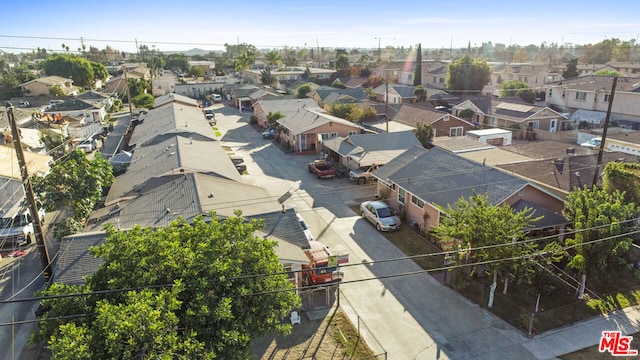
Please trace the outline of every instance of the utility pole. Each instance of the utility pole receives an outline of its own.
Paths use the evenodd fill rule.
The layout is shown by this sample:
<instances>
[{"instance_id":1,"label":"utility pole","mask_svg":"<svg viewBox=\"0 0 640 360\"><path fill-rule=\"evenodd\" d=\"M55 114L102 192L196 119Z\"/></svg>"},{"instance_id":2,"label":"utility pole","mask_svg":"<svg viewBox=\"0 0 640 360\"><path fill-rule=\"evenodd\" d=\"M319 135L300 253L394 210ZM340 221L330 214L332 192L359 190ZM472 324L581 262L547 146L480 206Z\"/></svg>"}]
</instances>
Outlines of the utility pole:
<instances>
[{"instance_id":1,"label":"utility pole","mask_svg":"<svg viewBox=\"0 0 640 360\"><path fill-rule=\"evenodd\" d=\"M386 131L388 134L389 130L389 110L388 91L388 85L389 81L388 76L388 71L386 72L385 85L385 109L386 127Z\"/></svg>"},{"instance_id":2,"label":"utility pole","mask_svg":"<svg viewBox=\"0 0 640 360\"><path fill-rule=\"evenodd\" d=\"M43 232L41 220L39 215L35 198L31 184L21 143L20 133L13 113L14 109L10 103L7 103L6 106L8 118L11 128L14 148L17 156L21 172L21 176L25 192L26 200L29 210L32 222L34 226L34 235L36 240L36 244L39 251L45 283L49 284L53 275L50 259Z\"/></svg>"},{"instance_id":3,"label":"utility pole","mask_svg":"<svg viewBox=\"0 0 640 360\"><path fill-rule=\"evenodd\" d=\"M597 161L596 165L593 179L592 188L595 189L597 184L597 181L599 176L601 163L604 150L609 122L612 109L612 106L616 89L618 77L614 77L612 84L611 93L609 99L608 107L605 119L601 140L601 144L598 153Z\"/></svg>"}]
</instances>

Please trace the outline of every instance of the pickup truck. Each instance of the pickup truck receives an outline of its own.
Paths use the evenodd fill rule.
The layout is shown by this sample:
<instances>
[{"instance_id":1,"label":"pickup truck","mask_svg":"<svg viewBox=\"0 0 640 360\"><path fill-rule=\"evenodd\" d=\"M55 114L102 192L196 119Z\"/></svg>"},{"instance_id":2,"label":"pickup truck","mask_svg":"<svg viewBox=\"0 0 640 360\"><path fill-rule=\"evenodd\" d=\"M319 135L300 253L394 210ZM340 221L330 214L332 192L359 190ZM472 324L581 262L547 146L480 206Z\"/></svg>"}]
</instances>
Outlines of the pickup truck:
<instances>
[{"instance_id":1,"label":"pickup truck","mask_svg":"<svg viewBox=\"0 0 640 360\"><path fill-rule=\"evenodd\" d=\"M316 160L308 164L308 168L309 172L316 174L317 178L331 178L336 175L336 171L334 167L330 163L325 160Z\"/></svg>"},{"instance_id":2,"label":"pickup truck","mask_svg":"<svg viewBox=\"0 0 640 360\"><path fill-rule=\"evenodd\" d=\"M379 166L372 164L369 168L353 169L349 171L349 179L356 182L358 184L364 184L375 179L372 174Z\"/></svg>"}]
</instances>

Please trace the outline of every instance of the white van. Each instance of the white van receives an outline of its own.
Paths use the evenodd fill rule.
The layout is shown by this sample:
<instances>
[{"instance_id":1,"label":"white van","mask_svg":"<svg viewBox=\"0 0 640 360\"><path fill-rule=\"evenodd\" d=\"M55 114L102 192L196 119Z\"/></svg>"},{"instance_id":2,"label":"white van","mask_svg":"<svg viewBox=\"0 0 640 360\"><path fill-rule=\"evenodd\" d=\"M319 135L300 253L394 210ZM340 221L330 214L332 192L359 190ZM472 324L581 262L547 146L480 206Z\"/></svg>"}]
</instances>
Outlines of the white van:
<instances>
[{"instance_id":1,"label":"white van","mask_svg":"<svg viewBox=\"0 0 640 360\"><path fill-rule=\"evenodd\" d=\"M212 100L216 102L218 102L222 101L222 96L219 94L213 94L212 96Z\"/></svg>"}]
</instances>

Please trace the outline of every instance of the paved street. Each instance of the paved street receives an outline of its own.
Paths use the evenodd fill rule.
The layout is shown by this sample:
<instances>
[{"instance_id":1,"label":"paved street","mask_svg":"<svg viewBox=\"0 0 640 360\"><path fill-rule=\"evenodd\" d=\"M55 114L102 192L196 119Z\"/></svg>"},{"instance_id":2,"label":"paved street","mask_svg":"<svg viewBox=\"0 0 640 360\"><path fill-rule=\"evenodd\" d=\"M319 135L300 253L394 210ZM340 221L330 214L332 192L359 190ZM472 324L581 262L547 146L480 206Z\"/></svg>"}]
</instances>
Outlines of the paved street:
<instances>
[{"instance_id":1,"label":"paved street","mask_svg":"<svg viewBox=\"0 0 640 360\"><path fill-rule=\"evenodd\" d=\"M368 223L355 214L349 207L374 194L374 185L359 186L342 179L319 180L309 174L306 165L314 156L295 156L284 153L247 124L249 116L239 117L237 109L221 108L217 105L218 128L222 133L222 144L231 147L236 154L244 156L248 167L247 181L267 188L273 197L282 200L286 205L295 206L310 226L314 238L328 245L334 253L350 253L350 264L363 264L346 268L344 283L340 287L344 300L340 304L355 324L358 315L373 333L363 335L376 354L386 350L389 359L549 359L598 343L601 331L622 329L626 334L640 328L640 314L636 309L614 317L601 317L529 339L523 334L492 314L425 274L420 274L367 281L349 282L417 271L421 269L412 261L407 260L370 264L378 260L402 257L402 253Z\"/></svg>"}]
</instances>

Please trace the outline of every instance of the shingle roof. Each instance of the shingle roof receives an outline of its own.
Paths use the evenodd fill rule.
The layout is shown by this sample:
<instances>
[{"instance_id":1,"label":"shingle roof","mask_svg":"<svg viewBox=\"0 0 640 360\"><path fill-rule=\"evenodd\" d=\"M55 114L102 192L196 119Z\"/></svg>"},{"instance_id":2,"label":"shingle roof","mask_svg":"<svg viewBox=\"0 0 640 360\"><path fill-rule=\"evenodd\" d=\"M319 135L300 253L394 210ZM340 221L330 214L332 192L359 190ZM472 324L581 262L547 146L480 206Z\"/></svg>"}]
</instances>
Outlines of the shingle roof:
<instances>
[{"instance_id":1,"label":"shingle roof","mask_svg":"<svg viewBox=\"0 0 640 360\"><path fill-rule=\"evenodd\" d=\"M130 146L138 146L161 141L166 137L176 134L182 134L186 137L190 137L200 140L216 140L215 133L204 117L202 110L196 107L188 106L184 106L178 103L172 103L161 107L152 109L147 113L143 122L136 126L129 142Z\"/></svg>"},{"instance_id":2,"label":"shingle roof","mask_svg":"<svg viewBox=\"0 0 640 360\"><path fill-rule=\"evenodd\" d=\"M348 156L360 164L360 166L368 166L372 164L384 164L403 152L407 149L416 146L420 146L420 143L412 131L404 131L400 132L396 132L372 134L363 134L351 135L346 138L339 138L331 139L325 142L325 146L335 151L343 156Z\"/></svg>"},{"instance_id":3,"label":"shingle roof","mask_svg":"<svg viewBox=\"0 0 640 360\"><path fill-rule=\"evenodd\" d=\"M265 224L260 231L260 236L278 241L278 246L275 251L281 261L289 261L307 263L308 259L303 251L310 248L309 243L298 220L294 209L289 209L285 211L275 211L252 216L249 218L264 219Z\"/></svg>"},{"instance_id":4,"label":"shingle roof","mask_svg":"<svg viewBox=\"0 0 640 360\"><path fill-rule=\"evenodd\" d=\"M533 223L527 230L543 229L562 225L566 225L568 222L563 216L550 211L536 204L529 202L525 200L519 200L511 206L515 212L520 212L528 208L533 210L532 214L534 218L542 216L543 218Z\"/></svg>"},{"instance_id":5,"label":"shingle roof","mask_svg":"<svg viewBox=\"0 0 640 360\"><path fill-rule=\"evenodd\" d=\"M71 285L84 285L86 276L94 274L104 261L102 258L97 258L92 255L89 250L90 247L97 246L104 242L106 235L104 232L93 232L66 236L61 241L59 254L60 255L54 265L54 282Z\"/></svg>"},{"instance_id":6,"label":"shingle roof","mask_svg":"<svg viewBox=\"0 0 640 360\"><path fill-rule=\"evenodd\" d=\"M300 134L328 123L332 122L349 126L359 129L362 129L362 127L347 120L323 113L319 111L303 109L300 111L280 119L276 121L284 126L294 135Z\"/></svg>"},{"instance_id":7,"label":"shingle roof","mask_svg":"<svg viewBox=\"0 0 640 360\"><path fill-rule=\"evenodd\" d=\"M197 100L178 94L173 93L169 93L158 97L154 99L154 107L159 107L168 103L178 102L198 108L198 104Z\"/></svg>"},{"instance_id":8,"label":"shingle roof","mask_svg":"<svg viewBox=\"0 0 640 360\"><path fill-rule=\"evenodd\" d=\"M217 215L224 217L232 216L237 209L241 210L244 216L250 216L280 209L280 204L264 188L218 177L199 173L185 173L181 174L155 178L145 183L136 197L92 212L89 218L89 229L98 229L104 223L111 223L122 228L130 228L135 225L157 227L162 227L181 216L188 220L200 215L205 215L212 211L216 211Z\"/></svg>"},{"instance_id":9,"label":"shingle roof","mask_svg":"<svg viewBox=\"0 0 640 360\"><path fill-rule=\"evenodd\" d=\"M64 111L75 111L82 110L99 109L104 107L105 105L101 102L93 100L87 100L75 98L64 101L61 103L57 103L50 106L43 113L54 113Z\"/></svg>"},{"instance_id":10,"label":"shingle roof","mask_svg":"<svg viewBox=\"0 0 640 360\"><path fill-rule=\"evenodd\" d=\"M279 112L285 115L289 115L297 112L301 109L314 109L319 111L323 111L312 98L305 98L303 99L265 99L260 101L259 103L262 108L267 115L270 112Z\"/></svg>"},{"instance_id":11,"label":"shingle roof","mask_svg":"<svg viewBox=\"0 0 640 360\"><path fill-rule=\"evenodd\" d=\"M487 96L474 96L470 97L466 97L461 99L454 103L458 106L466 101L470 101L472 103L485 114L490 114L491 108L491 97Z\"/></svg>"},{"instance_id":12,"label":"shingle roof","mask_svg":"<svg viewBox=\"0 0 640 360\"><path fill-rule=\"evenodd\" d=\"M241 176L219 143L208 140L189 139L181 135L172 134L161 141L147 146L136 148L133 154L131 162L126 172L115 179L106 198L105 202L110 203L131 192L138 188L146 182L153 178L176 173L181 171L188 172L199 172L214 175L236 181L242 181Z\"/></svg>"},{"instance_id":13,"label":"shingle roof","mask_svg":"<svg viewBox=\"0 0 640 360\"><path fill-rule=\"evenodd\" d=\"M554 85L573 90L588 91L594 91L601 90L609 93L611 89L614 76L601 76L587 75L574 78L566 79L559 81L547 83L548 86ZM622 77L618 77L618 81L616 87L616 91L626 91L631 92L639 89L638 84L639 80L636 78Z\"/></svg>"},{"instance_id":14,"label":"shingle roof","mask_svg":"<svg viewBox=\"0 0 640 360\"><path fill-rule=\"evenodd\" d=\"M526 181L493 168L466 159L438 148L433 148L429 150L416 146L402 154L374 172L374 176L385 182L392 182L411 193L427 202L443 206L452 205L462 197L468 200L474 193L487 194L489 200L492 204L497 205L505 201L508 197L522 189L527 183Z\"/></svg>"}]
</instances>

